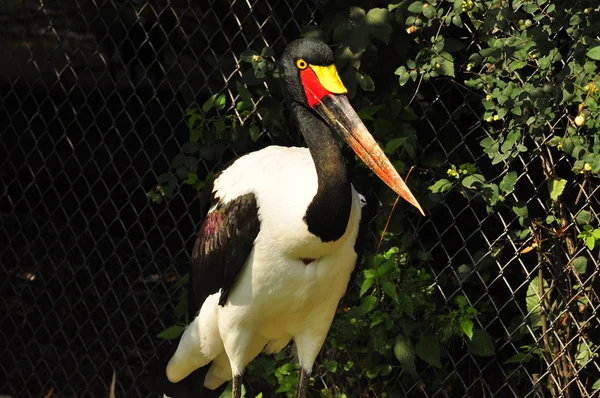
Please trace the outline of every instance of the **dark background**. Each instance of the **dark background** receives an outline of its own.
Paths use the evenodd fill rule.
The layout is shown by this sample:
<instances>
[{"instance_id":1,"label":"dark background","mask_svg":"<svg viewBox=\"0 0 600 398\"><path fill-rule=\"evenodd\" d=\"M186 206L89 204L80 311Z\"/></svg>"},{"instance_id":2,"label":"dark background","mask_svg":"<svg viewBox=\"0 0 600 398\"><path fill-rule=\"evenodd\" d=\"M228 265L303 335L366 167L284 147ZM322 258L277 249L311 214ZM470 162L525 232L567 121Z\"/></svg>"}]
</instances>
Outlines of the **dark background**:
<instances>
[{"instance_id":1,"label":"dark background","mask_svg":"<svg viewBox=\"0 0 600 398\"><path fill-rule=\"evenodd\" d=\"M236 74L236 56L253 45L281 47L301 34L299 27L315 17L312 2L258 2L251 8L243 1L98 2L54 1L6 1L0 7L0 396L39 397L107 396L114 371L117 397L147 397L137 381L160 340L154 336L173 321L174 306L180 293L172 289L173 281L185 270L200 209L190 188L165 205L151 204L145 194L156 182L157 175L167 170L188 132L184 118L185 110L226 87L231 76Z\"/></svg>"}]
</instances>

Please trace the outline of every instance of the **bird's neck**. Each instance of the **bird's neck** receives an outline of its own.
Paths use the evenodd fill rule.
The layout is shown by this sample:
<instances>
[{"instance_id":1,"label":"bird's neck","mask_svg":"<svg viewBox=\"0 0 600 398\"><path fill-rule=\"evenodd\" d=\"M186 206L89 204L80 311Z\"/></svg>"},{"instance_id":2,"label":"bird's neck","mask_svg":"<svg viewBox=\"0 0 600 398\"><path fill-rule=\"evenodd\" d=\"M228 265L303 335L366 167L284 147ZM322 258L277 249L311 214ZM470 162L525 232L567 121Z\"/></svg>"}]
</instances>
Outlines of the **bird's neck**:
<instances>
[{"instance_id":1,"label":"bird's neck","mask_svg":"<svg viewBox=\"0 0 600 398\"><path fill-rule=\"evenodd\" d=\"M294 119L299 130L304 136L314 162L318 179L318 190L307 210L305 218L309 231L325 242L334 241L342 237L345 232L349 219L351 207L351 187L348 177L345 162L340 148L327 125L313 113L304 107L297 104L291 106Z\"/></svg>"}]
</instances>

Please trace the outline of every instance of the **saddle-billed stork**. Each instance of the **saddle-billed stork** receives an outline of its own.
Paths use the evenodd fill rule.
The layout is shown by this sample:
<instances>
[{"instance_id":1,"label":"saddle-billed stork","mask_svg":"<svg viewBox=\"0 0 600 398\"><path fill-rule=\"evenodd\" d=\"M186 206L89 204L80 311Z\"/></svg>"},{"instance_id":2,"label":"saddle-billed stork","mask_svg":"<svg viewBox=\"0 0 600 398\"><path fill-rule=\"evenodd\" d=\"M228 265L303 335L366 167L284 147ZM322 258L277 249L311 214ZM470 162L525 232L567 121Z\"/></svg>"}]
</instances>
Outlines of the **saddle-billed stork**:
<instances>
[{"instance_id":1,"label":"saddle-billed stork","mask_svg":"<svg viewBox=\"0 0 600 398\"><path fill-rule=\"evenodd\" d=\"M286 104L296 127L304 137L309 148L271 146L240 157L213 178L203 191L201 202L209 203L193 249L189 283L189 310L192 321L179 340L150 370L147 384L153 390L174 398L195 398L218 397L231 378L233 398L240 398L243 370L260 352L277 353L294 339L301 368L297 397L305 397L311 370L328 332L339 302L346 290L359 255L356 250L363 198L354 189L349 179L341 150L330 129L335 130L374 173L403 198L423 212L415 198L348 102L345 88L334 65L333 53L325 43L310 39L297 39L286 48L279 62L280 73Z\"/></svg>"}]
</instances>

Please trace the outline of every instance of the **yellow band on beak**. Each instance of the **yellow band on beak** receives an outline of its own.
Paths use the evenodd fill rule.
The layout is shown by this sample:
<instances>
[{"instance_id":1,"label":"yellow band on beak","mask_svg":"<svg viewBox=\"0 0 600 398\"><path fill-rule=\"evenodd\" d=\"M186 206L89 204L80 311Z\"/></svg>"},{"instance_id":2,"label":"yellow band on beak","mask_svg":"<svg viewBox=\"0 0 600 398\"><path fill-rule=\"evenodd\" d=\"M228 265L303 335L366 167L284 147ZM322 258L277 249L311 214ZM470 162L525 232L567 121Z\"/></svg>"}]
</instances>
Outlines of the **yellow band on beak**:
<instances>
[{"instance_id":1,"label":"yellow band on beak","mask_svg":"<svg viewBox=\"0 0 600 398\"><path fill-rule=\"evenodd\" d=\"M326 66L309 65L317 77L321 85L328 91L333 94L346 94L347 90L343 84L340 78L336 68L334 64Z\"/></svg>"}]
</instances>

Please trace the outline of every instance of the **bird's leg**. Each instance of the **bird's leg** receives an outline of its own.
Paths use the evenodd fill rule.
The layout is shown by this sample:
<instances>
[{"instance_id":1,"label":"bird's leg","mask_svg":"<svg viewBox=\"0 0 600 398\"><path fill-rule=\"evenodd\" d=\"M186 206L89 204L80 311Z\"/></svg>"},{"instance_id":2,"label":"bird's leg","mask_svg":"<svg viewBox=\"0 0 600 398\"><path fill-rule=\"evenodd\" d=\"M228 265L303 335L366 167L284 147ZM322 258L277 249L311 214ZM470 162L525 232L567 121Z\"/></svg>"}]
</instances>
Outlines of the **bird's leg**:
<instances>
[{"instance_id":1,"label":"bird's leg","mask_svg":"<svg viewBox=\"0 0 600 398\"><path fill-rule=\"evenodd\" d=\"M310 371L305 370L302 366L299 377L299 379L297 398L305 398L306 396L308 386L310 378Z\"/></svg>"},{"instance_id":2,"label":"bird's leg","mask_svg":"<svg viewBox=\"0 0 600 398\"><path fill-rule=\"evenodd\" d=\"M232 380L232 398L241 398L242 396L242 374L238 374L240 375L235 375Z\"/></svg>"}]
</instances>

